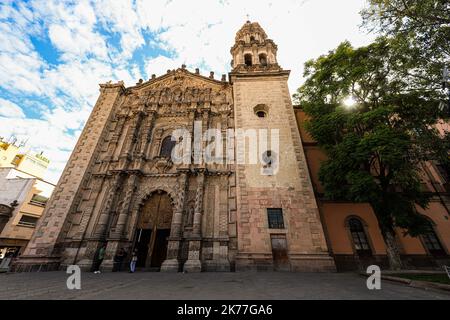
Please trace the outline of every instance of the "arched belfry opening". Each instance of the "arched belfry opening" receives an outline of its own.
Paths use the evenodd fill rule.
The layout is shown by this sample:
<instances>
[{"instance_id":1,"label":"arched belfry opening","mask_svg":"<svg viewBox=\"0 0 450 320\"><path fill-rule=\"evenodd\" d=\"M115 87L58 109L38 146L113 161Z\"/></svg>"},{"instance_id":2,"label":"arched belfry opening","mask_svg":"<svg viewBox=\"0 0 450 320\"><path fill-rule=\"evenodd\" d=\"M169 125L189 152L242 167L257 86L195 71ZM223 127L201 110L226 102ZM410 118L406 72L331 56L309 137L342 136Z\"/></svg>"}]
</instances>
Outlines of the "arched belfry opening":
<instances>
[{"instance_id":1,"label":"arched belfry opening","mask_svg":"<svg viewBox=\"0 0 450 320\"><path fill-rule=\"evenodd\" d=\"M252 55L250 54L245 54L244 57L244 62L246 66L252 66Z\"/></svg>"},{"instance_id":2,"label":"arched belfry opening","mask_svg":"<svg viewBox=\"0 0 450 320\"><path fill-rule=\"evenodd\" d=\"M167 192L160 190L154 192L145 200L141 206L135 232L133 249L137 251L138 260L136 264L137 268L151 269L159 269L166 258L168 241L170 233L173 211L172 202L170 197Z\"/></svg>"},{"instance_id":3,"label":"arched belfry opening","mask_svg":"<svg viewBox=\"0 0 450 320\"><path fill-rule=\"evenodd\" d=\"M267 66L267 55L263 53L262 53L260 54L259 55L259 63L263 66Z\"/></svg>"}]
</instances>

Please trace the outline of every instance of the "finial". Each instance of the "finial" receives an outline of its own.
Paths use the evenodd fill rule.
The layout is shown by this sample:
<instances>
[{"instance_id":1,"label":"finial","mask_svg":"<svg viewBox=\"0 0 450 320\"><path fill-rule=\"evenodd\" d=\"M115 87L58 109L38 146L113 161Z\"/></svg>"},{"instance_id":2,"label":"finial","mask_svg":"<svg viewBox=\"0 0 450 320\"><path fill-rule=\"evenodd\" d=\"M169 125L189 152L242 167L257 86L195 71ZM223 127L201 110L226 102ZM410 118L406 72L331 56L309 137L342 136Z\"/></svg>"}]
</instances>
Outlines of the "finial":
<instances>
[{"instance_id":1,"label":"finial","mask_svg":"<svg viewBox=\"0 0 450 320\"><path fill-rule=\"evenodd\" d=\"M250 23L250 15L247 13L246 15L247 19L246 23Z\"/></svg>"}]
</instances>

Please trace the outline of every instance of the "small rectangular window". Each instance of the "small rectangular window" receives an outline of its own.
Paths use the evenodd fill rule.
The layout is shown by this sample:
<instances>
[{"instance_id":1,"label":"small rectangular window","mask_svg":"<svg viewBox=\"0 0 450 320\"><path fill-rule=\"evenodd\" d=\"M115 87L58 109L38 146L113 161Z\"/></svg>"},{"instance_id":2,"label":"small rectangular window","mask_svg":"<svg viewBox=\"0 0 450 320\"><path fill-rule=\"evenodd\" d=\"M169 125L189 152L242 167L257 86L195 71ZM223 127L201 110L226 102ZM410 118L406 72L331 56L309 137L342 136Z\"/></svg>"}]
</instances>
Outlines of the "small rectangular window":
<instances>
[{"instance_id":1,"label":"small rectangular window","mask_svg":"<svg viewBox=\"0 0 450 320\"><path fill-rule=\"evenodd\" d=\"M284 223L282 209L278 208L268 208L267 210L268 216L268 220L269 228L272 229L284 229Z\"/></svg>"},{"instance_id":2,"label":"small rectangular window","mask_svg":"<svg viewBox=\"0 0 450 320\"><path fill-rule=\"evenodd\" d=\"M26 215L23 215L20 220L18 224L18 225L23 226L31 227L35 227L38 220L38 219L39 218Z\"/></svg>"},{"instance_id":3,"label":"small rectangular window","mask_svg":"<svg viewBox=\"0 0 450 320\"><path fill-rule=\"evenodd\" d=\"M49 199L47 197L37 194L33 194L32 199L31 197L30 203L35 205L42 206L44 207Z\"/></svg>"}]
</instances>

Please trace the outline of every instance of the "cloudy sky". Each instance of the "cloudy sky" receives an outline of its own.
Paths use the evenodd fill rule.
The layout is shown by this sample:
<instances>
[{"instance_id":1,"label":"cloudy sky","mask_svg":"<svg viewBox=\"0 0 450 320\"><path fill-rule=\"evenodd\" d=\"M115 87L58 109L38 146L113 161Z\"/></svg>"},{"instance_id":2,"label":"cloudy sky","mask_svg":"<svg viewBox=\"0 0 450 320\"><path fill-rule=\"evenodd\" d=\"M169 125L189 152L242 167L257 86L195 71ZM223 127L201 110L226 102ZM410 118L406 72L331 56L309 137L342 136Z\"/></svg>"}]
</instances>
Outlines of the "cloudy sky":
<instances>
[{"instance_id":1,"label":"cloudy sky","mask_svg":"<svg viewBox=\"0 0 450 320\"><path fill-rule=\"evenodd\" d=\"M147 79L153 74L162 75L169 69L180 67L184 63L189 69L200 68L202 75L214 71L217 77L230 71L230 48L233 44L236 31L245 23L248 14L250 20L259 22L266 32L278 45L278 61L283 68L292 70L289 82L291 93L302 83L303 63L336 47L341 41L348 40L357 47L368 43L375 37L360 28L361 20L359 12L365 5L365 0L258 0L252 1L236 0L139 0L53 1L49 0L25 1L1 0L0 7L0 136L7 139L13 136L28 141L25 149L38 152L42 151L52 162L46 178L56 183L85 122L98 96L98 84L111 80L124 80L126 85L134 85L140 78Z\"/></svg>"}]
</instances>

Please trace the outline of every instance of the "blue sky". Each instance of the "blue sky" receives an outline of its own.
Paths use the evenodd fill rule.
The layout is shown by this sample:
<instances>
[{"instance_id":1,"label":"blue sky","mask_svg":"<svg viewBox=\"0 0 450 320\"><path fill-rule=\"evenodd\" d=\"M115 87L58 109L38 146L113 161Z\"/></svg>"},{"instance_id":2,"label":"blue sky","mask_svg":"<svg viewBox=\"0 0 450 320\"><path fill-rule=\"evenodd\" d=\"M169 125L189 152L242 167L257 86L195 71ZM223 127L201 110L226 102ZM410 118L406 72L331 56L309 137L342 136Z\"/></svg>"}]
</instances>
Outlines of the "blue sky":
<instances>
[{"instance_id":1,"label":"blue sky","mask_svg":"<svg viewBox=\"0 0 450 320\"><path fill-rule=\"evenodd\" d=\"M235 33L249 17L253 21L258 21L278 46L278 60L283 68L292 70L289 82L291 93L302 83L303 63L334 48L342 41L349 40L356 46L368 44L374 37L358 27L361 23L359 12L365 5L365 0L283 0L279 1L205 0L188 1L184 0L139 0L55 1L51 0L29 1L4 1L0 3L0 119L0 137L8 138L14 136L21 140L29 140L24 151L43 152L52 161L46 178L56 183L98 96L99 83L122 80L129 86L135 84L140 78L147 80L152 74L161 75L184 64L192 70L198 67L204 75L212 71L219 76L230 71L230 48L233 44Z\"/></svg>"}]
</instances>

